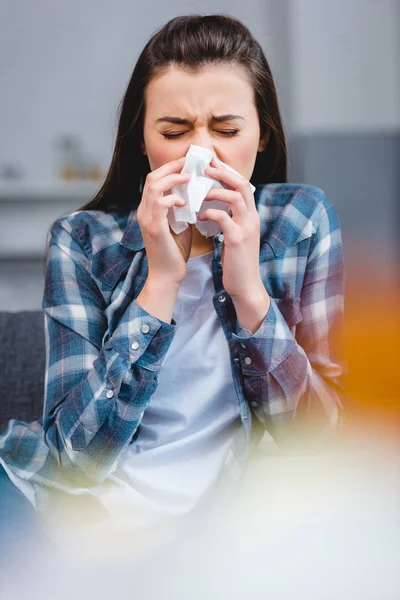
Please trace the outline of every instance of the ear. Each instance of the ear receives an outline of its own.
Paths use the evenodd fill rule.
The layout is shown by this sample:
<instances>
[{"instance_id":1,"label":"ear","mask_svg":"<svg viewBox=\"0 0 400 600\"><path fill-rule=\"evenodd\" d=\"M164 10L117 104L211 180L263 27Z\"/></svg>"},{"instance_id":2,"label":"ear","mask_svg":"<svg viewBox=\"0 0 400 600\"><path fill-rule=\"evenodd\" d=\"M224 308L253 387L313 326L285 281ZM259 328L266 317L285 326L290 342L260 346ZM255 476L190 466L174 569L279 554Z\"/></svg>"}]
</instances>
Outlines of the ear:
<instances>
[{"instance_id":1,"label":"ear","mask_svg":"<svg viewBox=\"0 0 400 600\"><path fill-rule=\"evenodd\" d=\"M268 130L268 132L262 137L260 139L258 150L258 152L263 152L267 146L270 134L270 130Z\"/></svg>"},{"instance_id":2,"label":"ear","mask_svg":"<svg viewBox=\"0 0 400 600\"><path fill-rule=\"evenodd\" d=\"M147 155L147 153L144 142L141 142L141 149L143 154L146 155Z\"/></svg>"}]
</instances>

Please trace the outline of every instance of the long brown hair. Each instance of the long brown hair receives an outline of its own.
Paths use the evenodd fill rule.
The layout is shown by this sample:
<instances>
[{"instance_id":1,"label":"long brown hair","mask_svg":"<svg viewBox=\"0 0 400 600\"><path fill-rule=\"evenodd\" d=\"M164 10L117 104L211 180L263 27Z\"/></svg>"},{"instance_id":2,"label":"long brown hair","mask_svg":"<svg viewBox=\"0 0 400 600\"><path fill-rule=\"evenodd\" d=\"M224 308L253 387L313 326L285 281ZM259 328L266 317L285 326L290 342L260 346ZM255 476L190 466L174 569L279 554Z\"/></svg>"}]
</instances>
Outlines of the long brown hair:
<instances>
[{"instance_id":1,"label":"long brown hair","mask_svg":"<svg viewBox=\"0 0 400 600\"><path fill-rule=\"evenodd\" d=\"M254 98L259 118L261 136L269 132L268 142L263 152L258 152L252 176L250 180L253 185L271 183L283 183L287 181L287 154L285 137L274 82L268 62L261 47L244 24L231 16L219 14L207 15L196 15L180 16L172 19L153 35L144 48L137 61L119 110L119 123L111 165L101 188L92 200L77 210L120 210L126 212L138 207L147 174L151 171L148 159L142 152L143 131L145 104L145 91L151 80L159 75L162 70L172 65L195 72L210 64L240 65L247 70L254 92Z\"/></svg>"}]
</instances>

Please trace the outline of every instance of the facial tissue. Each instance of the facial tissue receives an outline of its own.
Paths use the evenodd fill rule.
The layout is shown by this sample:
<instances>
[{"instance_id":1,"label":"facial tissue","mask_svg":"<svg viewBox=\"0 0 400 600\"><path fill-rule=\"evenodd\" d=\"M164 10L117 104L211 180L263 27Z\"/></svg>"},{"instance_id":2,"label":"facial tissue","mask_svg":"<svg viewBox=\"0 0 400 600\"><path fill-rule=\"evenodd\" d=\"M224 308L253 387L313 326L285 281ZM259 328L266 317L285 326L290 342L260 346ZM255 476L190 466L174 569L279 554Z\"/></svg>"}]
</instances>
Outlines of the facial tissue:
<instances>
[{"instance_id":1,"label":"facial tissue","mask_svg":"<svg viewBox=\"0 0 400 600\"><path fill-rule=\"evenodd\" d=\"M171 229L177 234L183 232L190 224L194 224L203 236L208 237L214 236L221 232L220 225L216 222L210 220L202 221L198 220L197 215L203 213L209 208L224 210L230 213L230 207L227 203L217 200L210 200L204 203L204 199L212 188L227 188L224 184L205 175L204 172L214 158L219 166L223 166L233 173L240 174L228 165L219 160L212 151L197 145L191 144L189 149L186 155L186 159L183 167L181 173L191 173L192 176L189 182L177 185L171 188L172 193L185 200L187 204L183 207L173 207L169 208L167 217ZM250 184L253 194L256 188Z\"/></svg>"}]
</instances>

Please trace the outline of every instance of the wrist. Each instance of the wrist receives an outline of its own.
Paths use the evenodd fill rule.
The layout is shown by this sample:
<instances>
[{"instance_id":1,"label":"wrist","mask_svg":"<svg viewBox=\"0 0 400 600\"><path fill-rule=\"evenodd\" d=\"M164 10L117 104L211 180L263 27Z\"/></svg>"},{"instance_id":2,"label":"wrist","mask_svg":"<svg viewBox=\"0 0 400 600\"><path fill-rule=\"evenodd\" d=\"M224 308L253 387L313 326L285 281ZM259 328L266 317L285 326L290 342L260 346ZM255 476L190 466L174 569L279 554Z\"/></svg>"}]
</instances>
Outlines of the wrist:
<instances>
[{"instance_id":1,"label":"wrist","mask_svg":"<svg viewBox=\"0 0 400 600\"><path fill-rule=\"evenodd\" d=\"M258 330L269 311L271 302L270 296L265 289L256 291L245 296L232 298L238 322L242 327L250 331L254 334Z\"/></svg>"},{"instance_id":2,"label":"wrist","mask_svg":"<svg viewBox=\"0 0 400 600\"><path fill-rule=\"evenodd\" d=\"M231 298L234 303L245 305L252 305L256 306L270 298L270 297L262 282L262 281L253 287L248 287L240 294L230 294Z\"/></svg>"},{"instance_id":3,"label":"wrist","mask_svg":"<svg viewBox=\"0 0 400 600\"><path fill-rule=\"evenodd\" d=\"M153 294L169 295L173 295L178 293L181 283L179 282L171 282L171 280L164 280L159 277L156 278L148 277L144 285L143 289Z\"/></svg>"},{"instance_id":4,"label":"wrist","mask_svg":"<svg viewBox=\"0 0 400 600\"><path fill-rule=\"evenodd\" d=\"M179 285L173 285L169 282L165 283L157 279L157 281L147 279L142 289L136 299L136 301L142 309L146 311L151 315L166 323L171 324L176 299L179 289Z\"/></svg>"}]
</instances>

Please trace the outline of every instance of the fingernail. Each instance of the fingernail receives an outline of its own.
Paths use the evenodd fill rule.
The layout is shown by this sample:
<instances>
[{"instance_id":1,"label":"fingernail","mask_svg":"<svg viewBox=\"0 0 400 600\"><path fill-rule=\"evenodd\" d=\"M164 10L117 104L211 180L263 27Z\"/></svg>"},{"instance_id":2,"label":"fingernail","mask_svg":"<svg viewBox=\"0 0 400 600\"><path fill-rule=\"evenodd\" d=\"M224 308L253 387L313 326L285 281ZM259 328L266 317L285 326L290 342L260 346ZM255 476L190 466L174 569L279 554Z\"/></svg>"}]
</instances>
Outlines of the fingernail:
<instances>
[{"instance_id":1,"label":"fingernail","mask_svg":"<svg viewBox=\"0 0 400 600\"><path fill-rule=\"evenodd\" d=\"M180 162L184 162L186 157L183 157L179 159Z\"/></svg>"}]
</instances>

